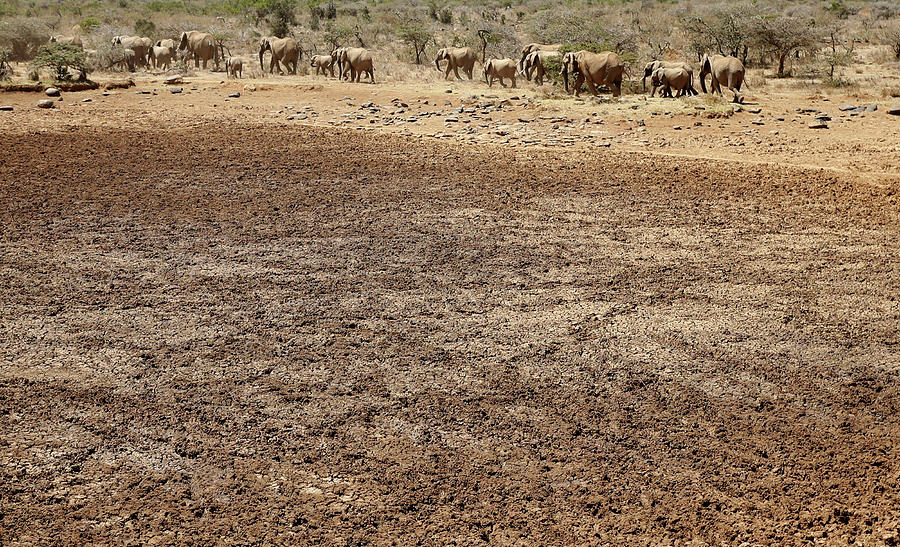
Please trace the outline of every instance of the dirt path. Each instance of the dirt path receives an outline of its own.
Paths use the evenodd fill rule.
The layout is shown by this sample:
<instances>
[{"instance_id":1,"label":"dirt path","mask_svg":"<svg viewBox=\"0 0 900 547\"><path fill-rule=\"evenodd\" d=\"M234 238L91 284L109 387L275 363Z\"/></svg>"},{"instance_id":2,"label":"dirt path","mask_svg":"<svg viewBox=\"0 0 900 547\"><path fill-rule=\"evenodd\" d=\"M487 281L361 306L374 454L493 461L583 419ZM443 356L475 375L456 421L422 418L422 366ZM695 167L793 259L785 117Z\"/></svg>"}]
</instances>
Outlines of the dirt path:
<instances>
[{"instance_id":1,"label":"dirt path","mask_svg":"<svg viewBox=\"0 0 900 547\"><path fill-rule=\"evenodd\" d=\"M287 124L284 112L225 123L220 106L196 117L179 109L123 106L120 114L88 115L87 106L49 113L16 110L0 137L0 422L0 543L206 543L219 540L318 543L660 544L667 541L891 544L900 540L900 304L900 213L895 182L820 170L662 156L611 148L482 145L369 131Z\"/></svg>"}]
</instances>

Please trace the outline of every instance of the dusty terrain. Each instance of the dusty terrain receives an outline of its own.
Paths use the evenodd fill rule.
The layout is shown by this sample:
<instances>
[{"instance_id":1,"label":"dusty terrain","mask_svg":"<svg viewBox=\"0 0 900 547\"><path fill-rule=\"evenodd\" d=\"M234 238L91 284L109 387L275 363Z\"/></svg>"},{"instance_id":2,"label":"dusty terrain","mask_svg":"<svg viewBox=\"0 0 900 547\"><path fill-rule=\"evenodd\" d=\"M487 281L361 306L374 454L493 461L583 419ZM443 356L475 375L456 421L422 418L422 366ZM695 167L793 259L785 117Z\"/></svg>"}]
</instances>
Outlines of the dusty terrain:
<instances>
[{"instance_id":1,"label":"dusty terrain","mask_svg":"<svg viewBox=\"0 0 900 547\"><path fill-rule=\"evenodd\" d=\"M900 120L883 112L889 101L771 91L729 117L708 117L727 108L705 98L668 102L631 96L611 105L540 99L534 89L489 90L477 84L357 86L313 79L227 82L208 76L188 80L176 96L157 79L124 91L68 93L54 110L34 110L37 94L1 93L0 152L0 544L249 544L798 544L802 543L882 545L900 543ZM839 113L844 102L881 105L859 117ZM829 130L807 129L812 112L832 114Z\"/></svg>"}]
</instances>

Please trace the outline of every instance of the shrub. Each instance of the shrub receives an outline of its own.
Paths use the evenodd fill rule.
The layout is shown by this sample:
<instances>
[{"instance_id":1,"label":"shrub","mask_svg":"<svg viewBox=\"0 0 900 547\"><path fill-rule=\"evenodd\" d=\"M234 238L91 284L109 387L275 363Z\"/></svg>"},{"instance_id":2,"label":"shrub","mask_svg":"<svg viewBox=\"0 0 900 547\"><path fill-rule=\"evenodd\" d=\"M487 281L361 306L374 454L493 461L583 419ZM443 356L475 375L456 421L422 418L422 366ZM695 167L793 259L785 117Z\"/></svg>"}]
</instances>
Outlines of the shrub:
<instances>
[{"instance_id":1,"label":"shrub","mask_svg":"<svg viewBox=\"0 0 900 547\"><path fill-rule=\"evenodd\" d=\"M102 24L98 18L94 17L87 17L82 19L79 25L85 33L90 33Z\"/></svg>"},{"instance_id":2,"label":"shrub","mask_svg":"<svg viewBox=\"0 0 900 547\"><path fill-rule=\"evenodd\" d=\"M9 78L12 73L11 65L10 67L9 62L11 55L11 51L7 48L0 46L0 80L4 80Z\"/></svg>"},{"instance_id":3,"label":"shrub","mask_svg":"<svg viewBox=\"0 0 900 547\"><path fill-rule=\"evenodd\" d=\"M37 71L43 68L53 69L55 81L66 81L71 80L70 69L76 69L80 74L79 80L85 80L88 70L85 55L81 48L69 44L53 43L41 47L31 63L32 70Z\"/></svg>"},{"instance_id":4,"label":"shrub","mask_svg":"<svg viewBox=\"0 0 900 547\"><path fill-rule=\"evenodd\" d=\"M34 57L40 47L47 43L49 37L45 26L38 19L22 17L0 21L0 45L10 50L9 60L18 62L27 61Z\"/></svg>"},{"instance_id":5,"label":"shrub","mask_svg":"<svg viewBox=\"0 0 900 547\"><path fill-rule=\"evenodd\" d=\"M433 33L421 23L417 22L409 22L401 25L397 34L399 38L413 50L416 64L421 64L421 58L427 45L433 40Z\"/></svg>"},{"instance_id":6,"label":"shrub","mask_svg":"<svg viewBox=\"0 0 900 547\"><path fill-rule=\"evenodd\" d=\"M893 22L892 24L888 24L879 29L878 34L878 39L884 44L889 46L896 60L900 60L900 22Z\"/></svg>"},{"instance_id":7,"label":"shrub","mask_svg":"<svg viewBox=\"0 0 900 547\"><path fill-rule=\"evenodd\" d=\"M296 25L295 0L267 0L267 6L269 14L268 19L269 24L272 35L282 38L286 36L290 33L291 26Z\"/></svg>"},{"instance_id":8,"label":"shrub","mask_svg":"<svg viewBox=\"0 0 900 547\"><path fill-rule=\"evenodd\" d=\"M338 25L330 21L325 24L325 30L323 34L323 38L328 45L333 49L340 47L348 41L353 35L353 29L346 26Z\"/></svg>"},{"instance_id":9,"label":"shrub","mask_svg":"<svg viewBox=\"0 0 900 547\"><path fill-rule=\"evenodd\" d=\"M140 36L150 36L154 35L156 31L156 27L153 22L143 18L142 18L135 21L134 27L136 34Z\"/></svg>"}]
</instances>

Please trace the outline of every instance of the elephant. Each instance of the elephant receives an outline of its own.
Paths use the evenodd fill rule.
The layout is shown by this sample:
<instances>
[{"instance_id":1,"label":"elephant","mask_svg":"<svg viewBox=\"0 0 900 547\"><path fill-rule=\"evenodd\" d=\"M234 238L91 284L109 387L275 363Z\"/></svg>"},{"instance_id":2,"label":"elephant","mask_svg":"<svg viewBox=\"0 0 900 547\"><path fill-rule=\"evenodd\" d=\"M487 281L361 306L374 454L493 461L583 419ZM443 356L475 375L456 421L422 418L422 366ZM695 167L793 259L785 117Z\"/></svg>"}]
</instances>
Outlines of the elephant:
<instances>
[{"instance_id":1,"label":"elephant","mask_svg":"<svg viewBox=\"0 0 900 547\"><path fill-rule=\"evenodd\" d=\"M152 61L156 69L162 68L168 70L170 66L173 57L170 49L162 46L152 46L148 54L148 60Z\"/></svg>"},{"instance_id":2,"label":"elephant","mask_svg":"<svg viewBox=\"0 0 900 547\"><path fill-rule=\"evenodd\" d=\"M536 51L553 51L557 52L562 46L562 44L551 44L529 43L522 48L522 53L518 65L522 72L524 69L525 58L530 54Z\"/></svg>"},{"instance_id":3,"label":"elephant","mask_svg":"<svg viewBox=\"0 0 900 547\"><path fill-rule=\"evenodd\" d=\"M558 58L560 54L556 51L549 51L537 50L527 55L523 64L521 73L525 75L526 79L530 81L534 76L535 82L539 85L543 85L543 79L546 72L544 65L545 61L552 58Z\"/></svg>"},{"instance_id":4,"label":"elephant","mask_svg":"<svg viewBox=\"0 0 900 547\"><path fill-rule=\"evenodd\" d=\"M610 88L614 97L620 96L624 69L624 65L619 55L613 52L608 51L597 54L588 51L583 50L576 52L566 53L562 59L562 65L560 73L563 77L566 93L568 93L568 76L570 72L577 75L573 88L575 96L579 96L582 83L586 82L592 94L596 95L598 86L606 85Z\"/></svg>"},{"instance_id":5,"label":"elephant","mask_svg":"<svg viewBox=\"0 0 900 547\"><path fill-rule=\"evenodd\" d=\"M693 86L693 68L689 63L678 61L665 61L655 60L645 64L644 74L642 81L642 86L645 91L646 89L646 80L651 77L656 70L660 68L684 68L690 75L691 81L687 92L692 95L697 95L699 94Z\"/></svg>"},{"instance_id":6,"label":"elephant","mask_svg":"<svg viewBox=\"0 0 900 547\"><path fill-rule=\"evenodd\" d=\"M290 74L296 74L297 70L297 66L301 53L298 42L292 38L279 38L274 37L265 37L260 40L259 49L259 59L261 71L265 71L263 64L264 55L267 51L271 52L272 56L269 69L271 75L277 67L279 73L284 73L281 69L281 62L287 68Z\"/></svg>"},{"instance_id":7,"label":"elephant","mask_svg":"<svg viewBox=\"0 0 900 547\"><path fill-rule=\"evenodd\" d=\"M156 47L164 47L170 50L171 55L174 60L176 53L177 47L175 41L171 39L163 39L158 41L153 45Z\"/></svg>"},{"instance_id":8,"label":"elephant","mask_svg":"<svg viewBox=\"0 0 900 547\"><path fill-rule=\"evenodd\" d=\"M83 43L80 37L76 35L70 36L59 35L55 35L50 37L49 42L54 43L68 44L79 48L83 50Z\"/></svg>"},{"instance_id":9,"label":"elephant","mask_svg":"<svg viewBox=\"0 0 900 547\"><path fill-rule=\"evenodd\" d=\"M178 50L188 50L193 58L195 68L199 67L202 61L203 70L207 68L207 63L211 60L218 64L218 49L212 36L208 33L194 30L182 33L179 43Z\"/></svg>"},{"instance_id":10,"label":"elephant","mask_svg":"<svg viewBox=\"0 0 900 547\"><path fill-rule=\"evenodd\" d=\"M243 59L236 57L228 57L225 59L225 63L227 75L236 78L242 78L242 73Z\"/></svg>"},{"instance_id":11,"label":"elephant","mask_svg":"<svg viewBox=\"0 0 900 547\"><path fill-rule=\"evenodd\" d=\"M359 82L362 74L365 73L370 77L370 83L375 84L374 73L373 56L369 50L362 48L338 48L331 54L338 66L339 78L342 79L349 69L351 82Z\"/></svg>"},{"instance_id":12,"label":"elephant","mask_svg":"<svg viewBox=\"0 0 900 547\"><path fill-rule=\"evenodd\" d=\"M136 53L131 48L125 48L123 51L123 56L120 64L126 66L130 73L135 71L135 65L137 57Z\"/></svg>"},{"instance_id":13,"label":"elephant","mask_svg":"<svg viewBox=\"0 0 900 547\"><path fill-rule=\"evenodd\" d=\"M121 45L126 49L131 49L134 53L134 63L138 65L148 65L149 44L144 40L148 40L137 36L115 36L113 39L113 45Z\"/></svg>"},{"instance_id":14,"label":"elephant","mask_svg":"<svg viewBox=\"0 0 900 547\"><path fill-rule=\"evenodd\" d=\"M492 87L494 79L498 79L502 87L507 87L503 82L503 78L509 78L512 83L512 88L516 88L516 83L517 65L515 60L511 59L496 59L492 58L485 63L483 68L484 72L484 78L489 87Z\"/></svg>"},{"instance_id":15,"label":"elephant","mask_svg":"<svg viewBox=\"0 0 900 547\"><path fill-rule=\"evenodd\" d=\"M453 71L458 80L462 80L457 69L462 68L469 80L473 79L474 66L476 58L476 52L467 46L463 48L443 48L438 51L435 60L435 65L438 71L441 71L440 62L446 60L447 66L445 73L445 79L449 79L450 72Z\"/></svg>"},{"instance_id":16,"label":"elephant","mask_svg":"<svg viewBox=\"0 0 900 547\"><path fill-rule=\"evenodd\" d=\"M330 55L316 55L311 58L310 66L315 67L317 76L320 72L324 75L328 71L333 78L334 76L334 58Z\"/></svg>"},{"instance_id":17,"label":"elephant","mask_svg":"<svg viewBox=\"0 0 900 547\"><path fill-rule=\"evenodd\" d=\"M722 94L722 85L734 94L733 101L737 103L743 102L743 97L739 92L744 81L745 71L743 63L735 57L718 55L704 56L701 64L700 79L702 90L706 94L705 75L711 74L710 92Z\"/></svg>"},{"instance_id":18,"label":"elephant","mask_svg":"<svg viewBox=\"0 0 900 547\"><path fill-rule=\"evenodd\" d=\"M658 89L662 90L660 94L661 97L672 97L671 89L677 90L676 97L680 97L686 94L690 94L689 90L692 86L692 74L682 66L677 68L659 68L655 70L651 76L651 97L653 97Z\"/></svg>"}]
</instances>

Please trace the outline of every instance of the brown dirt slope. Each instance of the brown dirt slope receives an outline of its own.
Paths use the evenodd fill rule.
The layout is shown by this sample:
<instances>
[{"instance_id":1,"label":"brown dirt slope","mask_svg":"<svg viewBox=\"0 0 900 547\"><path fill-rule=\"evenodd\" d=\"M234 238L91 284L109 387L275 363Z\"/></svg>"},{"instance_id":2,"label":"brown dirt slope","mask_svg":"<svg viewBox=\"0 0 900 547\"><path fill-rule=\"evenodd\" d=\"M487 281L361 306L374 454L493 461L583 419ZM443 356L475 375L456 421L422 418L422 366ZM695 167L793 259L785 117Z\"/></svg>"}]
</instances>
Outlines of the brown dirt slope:
<instances>
[{"instance_id":1,"label":"brown dirt slope","mask_svg":"<svg viewBox=\"0 0 900 547\"><path fill-rule=\"evenodd\" d=\"M0 193L0 543L89 543L327 542L342 543L656 544L675 539L736 543L848 542L890 543L900 528L900 303L900 216L895 185L872 185L824 171L687 160L615 151L555 152L472 146L324 128L237 127L198 122L197 129L147 130L72 128L66 132L8 131L1 135Z\"/></svg>"}]
</instances>

